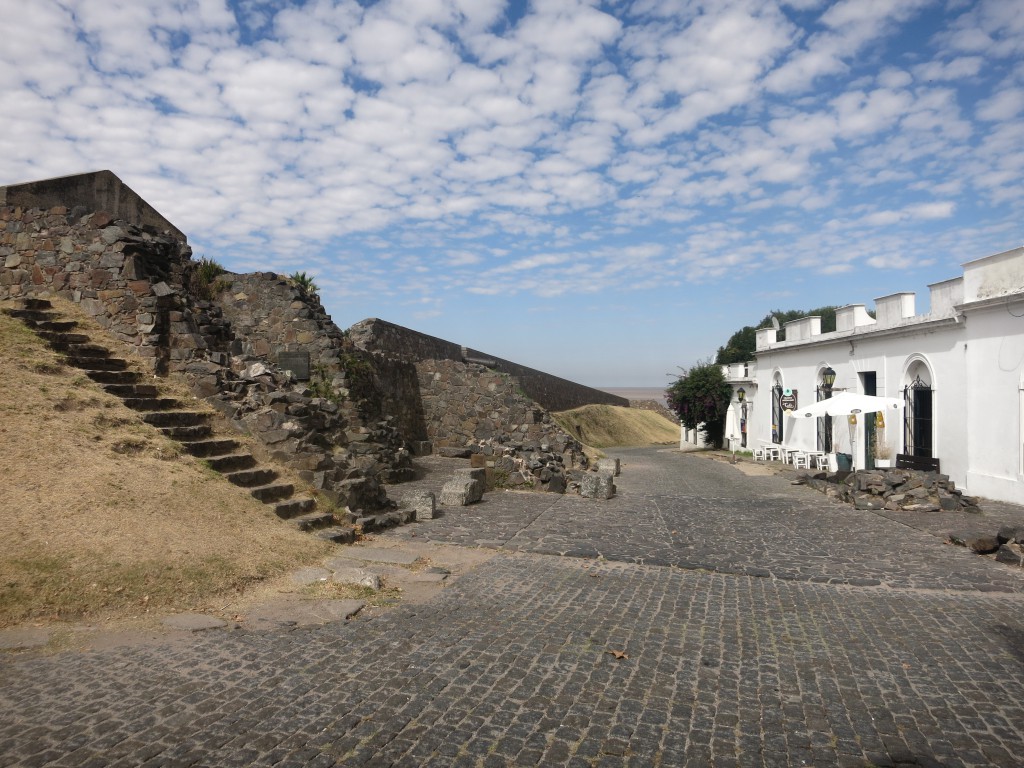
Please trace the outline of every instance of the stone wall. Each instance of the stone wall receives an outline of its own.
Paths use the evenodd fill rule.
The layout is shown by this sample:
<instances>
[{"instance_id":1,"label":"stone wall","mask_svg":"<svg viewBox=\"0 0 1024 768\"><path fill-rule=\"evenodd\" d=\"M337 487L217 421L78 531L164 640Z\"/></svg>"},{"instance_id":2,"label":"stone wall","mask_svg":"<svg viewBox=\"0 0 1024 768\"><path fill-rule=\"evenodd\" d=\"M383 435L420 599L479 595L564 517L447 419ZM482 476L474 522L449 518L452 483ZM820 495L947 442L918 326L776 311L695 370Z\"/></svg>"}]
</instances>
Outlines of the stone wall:
<instances>
[{"instance_id":1,"label":"stone wall","mask_svg":"<svg viewBox=\"0 0 1024 768\"><path fill-rule=\"evenodd\" d=\"M279 362L281 352L308 351L312 365L336 365L340 362L345 335L332 321L315 294L308 295L290 279L272 272L259 272L247 274L224 273L218 284L224 288L215 297L225 319L230 323L239 345L237 353L256 356Z\"/></svg>"},{"instance_id":2,"label":"stone wall","mask_svg":"<svg viewBox=\"0 0 1024 768\"><path fill-rule=\"evenodd\" d=\"M86 313L135 354L152 363L155 372L182 366L204 343L186 321L175 285L180 285L192 252L185 242L172 233L155 234L149 229L129 224L101 211L75 217L62 205L46 209L1 206L0 219L0 299L54 293L79 304Z\"/></svg>"},{"instance_id":3,"label":"stone wall","mask_svg":"<svg viewBox=\"0 0 1024 768\"><path fill-rule=\"evenodd\" d=\"M107 212L112 218L146 229L153 234L169 233L173 238L186 242L186 236L141 197L109 170L105 170L0 187L0 206L47 209L62 207L68 210L74 220L86 214L102 211Z\"/></svg>"},{"instance_id":4,"label":"stone wall","mask_svg":"<svg viewBox=\"0 0 1024 768\"><path fill-rule=\"evenodd\" d=\"M501 456L549 490L565 490L565 470L588 465L579 443L556 427L546 409L564 409L595 401L626 405L626 400L507 361L464 348L378 320L366 321L345 332L338 328L314 296L283 276L268 272L240 275L225 273L211 283L202 283L185 238L112 174L105 172L3 188L3 199L42 202L67 196L76 207L61 204L43 208L0 206L0 298L57 294L77 303L129 351L150 362L155 373L181 372L197 395L215 404L237 427L256 435L272 456L311 476L341 501L358 495L363 503L384 503L375 484L408 478L408 447L415 443L457 447L490 456ZM309 365L300 382L280 369L298 365L287 353L308 353ZM129 219L87 207L109 203ZM254 363L267 368L254 374Z\"/></svg>"},{"instance_id":5,"label":"stone wall","mask_svg":"<svg viewBox=\"0 0 1024 768\"><path fill-rule=\"evenodd\" d=\"M549 411L567 410L589 404L606 404L628 407L629 403L627 399L569 381L535 369L409 329L373 317L350 327L351 337L357 346L393 358L416 362L427 360L445 360L480 363L491 369L514 377L519 387L532 399Z\"/></svg>"},{"instance_id":6,"label":"stone wall","mask_svg":"<svg viewBox=\"0 0 1024 768\"><path fill-rule=\"evenodd\" d=\"M482 365L448 360L425 360L416 364L428 438L436 447L469 448L472 452L528 459L538 452L554 454L565 469L584 467L588 464L580 443L561 429L546 410L520 392L518 382L509 375L491 370Z\"/></svg>"},{"instance_id":7,"label":"stone wall","mask_svg":"<svg viewBox=\"0 0 1024 768\"><path fill-rule=\"evenodd\" d=\"M535 402L519 393L515 383L508 375L489 370L480 364L467 364L449 360L425 360L416 364L429 439L437 446L465 446L480 441L493 440L502 443L529 438L540 441L541 425L546 414Z\"/></svg>"},{"instance_id":8,"label":"stone wall","mask_svg":"<svg viewBox=\"0 0 1024 768\"><path fill-rule=\"evenodd\" d=\"M248 274L225 274L221 278L222 289L215 299L232 330L233 354L257 357L282 365L282 353L308 353L310 364L310 385L341 402L343 414L355 425L370 428L389 417L410 442L427 440L417 372L413 364L399 359L391 359L356 347L347 331L340 330L321 305L318 296L306 293L291 280L270 271Z\"/></svg>"}]
</instances>

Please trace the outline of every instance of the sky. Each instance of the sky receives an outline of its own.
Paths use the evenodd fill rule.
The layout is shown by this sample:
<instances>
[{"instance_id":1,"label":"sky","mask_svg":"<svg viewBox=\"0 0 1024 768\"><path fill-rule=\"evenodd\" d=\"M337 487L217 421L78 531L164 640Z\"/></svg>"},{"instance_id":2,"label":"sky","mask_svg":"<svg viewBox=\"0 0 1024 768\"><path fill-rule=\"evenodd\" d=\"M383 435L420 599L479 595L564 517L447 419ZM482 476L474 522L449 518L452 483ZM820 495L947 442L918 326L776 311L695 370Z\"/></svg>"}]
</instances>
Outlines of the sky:
<instances>
[{"instance_id":1,"label":"sky","mask_svg":"<svg viewBox=\"0 0 1024 768\"><path fill-rule=\"evenodd\" d=\"M267 270L314 275L323 304L342 329L368 316L380 318L592 386L663 387L683 368L711 357L733 332L771 311L862 303L899 291L916 291L918 312L928 311L927 284L960 275L963 262L1024 245L1024 0L669 1L333 0L0 0L0 185L109 168L186 234L195 253L237 272Z\"/></svg>"}]
</instances>

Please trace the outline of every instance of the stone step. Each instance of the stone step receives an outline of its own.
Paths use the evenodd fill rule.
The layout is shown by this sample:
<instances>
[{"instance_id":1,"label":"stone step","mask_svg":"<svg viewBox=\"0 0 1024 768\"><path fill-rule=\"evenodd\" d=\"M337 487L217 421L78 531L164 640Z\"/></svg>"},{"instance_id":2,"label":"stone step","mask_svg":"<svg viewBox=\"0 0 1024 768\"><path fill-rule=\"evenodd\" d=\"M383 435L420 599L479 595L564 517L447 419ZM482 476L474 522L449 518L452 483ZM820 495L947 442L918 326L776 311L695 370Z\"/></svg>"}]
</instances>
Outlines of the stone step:
<instances>
[{"instance_id":1,"label":"stone step","mask_svg":"<svg viewBox=\"0 0 1024 768\"><path fill-rule=\"evenodd\" d=\"M317 503L315 499L311 498L296 498L281 502L275 505L274 510L275 514L283 519L288 519L307 514L316 508Z\"/></svg>"},{"instance_id":2,"label":"stone step","mask_svg":"<svg viewBox=\"0 0 1024 768\"><path fill-rule=\"evenodd\" d=\"M207 437L212 434L212 427L208 424L201 424L190 426L177 426L161 427L161 432L165 435L173 439L180 441L188 441L192 442L200 440Z\"/></svg>"},{"instance_id":3,"label":"stone step","mask_svg":"<svg viewBox=\"0 0 1024 768\"><path fill-rule=\"evenodd\" d=\"M339 544L350 544L356 542L356 534L354 529L347 526L332 525L317 530L312 534L319 538Z\"/></svg>"},{"instance_id":4,"label":"stone step","mask_svg":"<svg viewBox=\"0 0 1024 768\"><path fill-rule=\"evenodd\" d=\"M238 453L206 458L205 461L212 469L218 472L225 473L251 469L257 465L257 461L251 454L243 453Z\"/></svg>"},{"instance_id":5,"label":"stone step","mask_svg":"<svg viewBox=\"0 0 1024 768\"><path fill-rule=\"evenodd\" d=\"M278 475L274 470L263 468L257 468L255 469L248 469L229 473L225 475L226 479L238 486L249 488L253 488L270 484L277 479Z\"/></svg>"},{"instance_id":6,"label":"stone step","mask_svg":"<svg viewBox=\"0 0 1024 768\"><path fill-rule=\"evenodd\" d=\"M38 331L57 332L64 333L69 332L78 327L78 323L74 321L39 321L34 326L34 330Z\"/></svg>"},{"instance_id":7,"label":"stone step","mask_svg":"<svg viewBox=\"0 0 1024 768\"><path fill-rule=\"evenodd\" d=\"M252 496L265 503L271 503L289 498L294 492L294 486L291 484L271 484L263 486L249 489Z\"/></svg>"},{"instance_id":8,"label":"stone step","mask_svg":"<svg viewBox=\"0 0 1024 768\"><path fill-rule=\"evenodd\" d=\"M87 357L75 355L68 355L66 359L69 365L85 370L92 371L104 371L127 370L129 364L126 360L118 358Z\"/></svg>"},{"instance_id":9,"label":"stone step","mask_svg":"<svg viewBox=\"0 0 1024 768\"><path fill-rule=\"evenodd\" d=\"M407 521L405 512L410 514L411 510L399 510L399 511L383 513L375 515L368 515L357 517L355 524L364 532L370 532L383 530L400 525Z\"/></svg>"},{"instance_id":10,"label":"stone step","mask_svg":"<svg viewBox=\"0 0 1024 768\"><path fill-rule=\"evenodd\" d=\"M145 413L142 417L143 421L157 427L185 427L205 424L211 416L206 413L187 411L158 411Z\"/></svg>"},{"instance_id":11,"label":"stone step","mask_svg":"<svg viewBox=\"0 0 1024 768\"><path fill-rule=\"evenodd\" d=\"M98 383L103 384L108 384L125 385L134 384L143 376L139 372L131 371L110 371L106 370L102 371L91 370L86 372L86 376Z\"/></svg>"},{"instance_id":12,"label":"stone step","mask_svg":"<svg viewBox=\"0 0 1024 768\"><path fill-rule=\"evenodd\" d=\"M112 357L109 349L91 341L87 334L73 332L78 323L61 319L46 300L25 300L23 309L4 310L11 316L22 320L53 348L66 356L68 364L82 369L90 379L103 386L105 391L121 398L127 407L143 412L142 419L168 436L181 442L186 453L205 460L212 470L224 473L227 480L248 490L253 497L264 503L273 504L276 516L294 523L300 530L313 532L318 538L337 543L353 543L357 534L351 525L339 524L333 513L317 511L317 501L311 497L292 498L296 488L290 483L274 483L279 474L271 469L258 467L256 459L250 453L236 453L240 443L231 439L213 438L208 413L170 410L181 405L175 398L162 398L156 385L139 383L142 373L128 370L128 361ZM359 518L365 529L372 530L390 526L397 522L395 513Z\"/></svg>"},{"instance_id":13,"label":"stone step","mask_svg":"<svg viewBox=\"0 0 1024 768\"><path fill-rule=\"evenodd\" d=\"M57 349L59 344L81 344L90 342L89 335L78 333L55 332L49 331L40 331L36 333L53 347Z\"/></svg>"},{"instance_id":14,"label":"stone step","mask_svg":"<svg viewBox=\"0 0 1024 768\"><path fill-rule=\"evenodd\" d=\"M87 342L71 342L63 340L61 341L49 341L50 346L57 351L79 358L109 358L111 353L109 349L98 344ZM82 334L65 334L65 336L79 336Z\"/></svg>"},{"instance_id":15,"label":"stone step","mask_svg":"<svg viewBox=\"0 0 1024 768\"><path fill-rule=\"evenodd\" d=\"M125 406L134 410L145 411L158 411L169 410L180 406L180 402L174 398L146 397L127 397L122 400Z\"/></svg>"},{"instance_id":16,"label":"stone step","mask_svg":"<svg viewBox=\"0 0 1024 768\"><path fill-rule=\"evenodd\" d=\"M32 310L45 310L52 309L52 303L46 299L30 298L22 299L22 303L25 309Z\"/></svg>"},{"instance_id":17,"label":"stone step","mask_svg":"<svg viewBox=\"0 0 1024 768\"><path fill-rule=\"evenodd\" d=\"M158 387L154 385L129 383L125 384L113 383L103 385L103 389L108 393L125 399L132 398L153 398L159 396L159 391Z\"/></svg>"},{"instance_id":18,"label":"stone step","mask_svg":"<svg viewBox=\"0 0 1024 768\"><path fill-rule=\"evenodd\" d=\"M291 518L290 522L294 523L301 531L309 531L329 526L335 524L335 520L332 514L328 512L319 512L305 515L299 517Z\"/></svg>"},{"instance_id":19,"label":"stone step","mask_svg":"<svg viewBox=\"0 0 1024 768\"><path fill-rule=\"evenodd\" d=\"M186 442L182 443L183 449L191 455L201 458L206 458L231 454L240 445L237 441L230 439L211 439L192 442Z\"/></svg>"},{"instance_id":20,"label":"stone step","mask_svg":"<svg viewBox=\"0 0 1024 768\"><path fill-rule=\"evenodd\" d=\"M61 316L57 313L46 309L16 308L4 309L5 314L13 318L21 320L28 324L58 320Z\"/></svg>"}]
</instances>

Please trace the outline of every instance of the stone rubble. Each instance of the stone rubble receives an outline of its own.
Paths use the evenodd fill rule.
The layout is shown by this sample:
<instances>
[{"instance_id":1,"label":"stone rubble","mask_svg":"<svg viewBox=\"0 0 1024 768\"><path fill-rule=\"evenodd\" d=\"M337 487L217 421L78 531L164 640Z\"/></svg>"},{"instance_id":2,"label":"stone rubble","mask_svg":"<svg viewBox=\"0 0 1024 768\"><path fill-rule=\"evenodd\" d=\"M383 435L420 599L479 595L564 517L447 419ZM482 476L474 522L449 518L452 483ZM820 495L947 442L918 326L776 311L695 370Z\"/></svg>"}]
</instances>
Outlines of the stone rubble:
<instances>
[{"instance_id":1,"label":"stone rubble","mask_svg":"<svg viewBox=\"0 0 1024 768\"><path fill-rule=\"evenodd\" d=\"M827 496L853 505L858 509L877 509L925 512L950 511L978 512L977 500L963 494L945 474L897 468L891 469L862 470L855 472L820 473L803 475L798 481L817 489Z\"/></svg>"},{"instance_id":2,"label":"stone rubble","mask_svg":"<svg viewBox=\"0 0 1024 768\"><path fill-rule=\"evenodd\" d=\"M615 494L616 490L612 473L599 471L597 472L586 472L581 476L579 491L581 496L585 498L591 498L604 500L612 498Z\"/></svg>"},{"instance_id":3,"label":"stone rubble","mask_svg":"<svg viewBox=\"0 0 1024 768\"><path fill-rule=\"evenodd\" d=\"M1024 527L1001 526L995 535L980 535L964 536L953 533L949 535L949 543L965 547L979 555L992 555L996 561L1009 565L1020 567L1024 567Z\"/></svg>"},{"instance_id":4,"label":"stone rubble","mask_svg":"<svg viewBox=\"0 0 1024 768\"><path fill-rule=\"evenodd\" d=\"M421 521L433 519L437 516L437 501L434 492L419 492L406 495L402 500L401 507L410 509L413 513L415 521Z\"/></svg>"},{"instance_id":5,"label":"stone rubble","mask_svg":"<svg viewBox=\"0 0 1024 768\"><path fill-rule=\"evenodd\" d=\"M455 476L444 485L441 491L439 502L442 506L467 506L482 500L486 486L486 473L484 468L467 468L455 470Z\"/></svg>"}]
</instances>

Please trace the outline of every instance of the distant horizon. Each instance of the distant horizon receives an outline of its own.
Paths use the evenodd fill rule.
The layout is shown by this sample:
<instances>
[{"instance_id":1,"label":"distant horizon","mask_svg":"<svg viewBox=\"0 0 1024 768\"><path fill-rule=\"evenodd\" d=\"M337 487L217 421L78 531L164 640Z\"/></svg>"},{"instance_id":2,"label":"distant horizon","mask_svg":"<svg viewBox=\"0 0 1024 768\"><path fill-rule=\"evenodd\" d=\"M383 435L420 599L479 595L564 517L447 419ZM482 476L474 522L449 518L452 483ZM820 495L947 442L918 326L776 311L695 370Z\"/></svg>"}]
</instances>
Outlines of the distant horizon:
<instances>
[{"instance_id":1,"label":"distant horizon","mask_svg":"<svg viewBox=\"0 0 1024 768\"><path fill-rule=\"evenodd\" d=\"M664 395L665 391L665 387L592 387L595 389L632 400L657 400L667 404Z\"/></svg>"}]
</instances>

